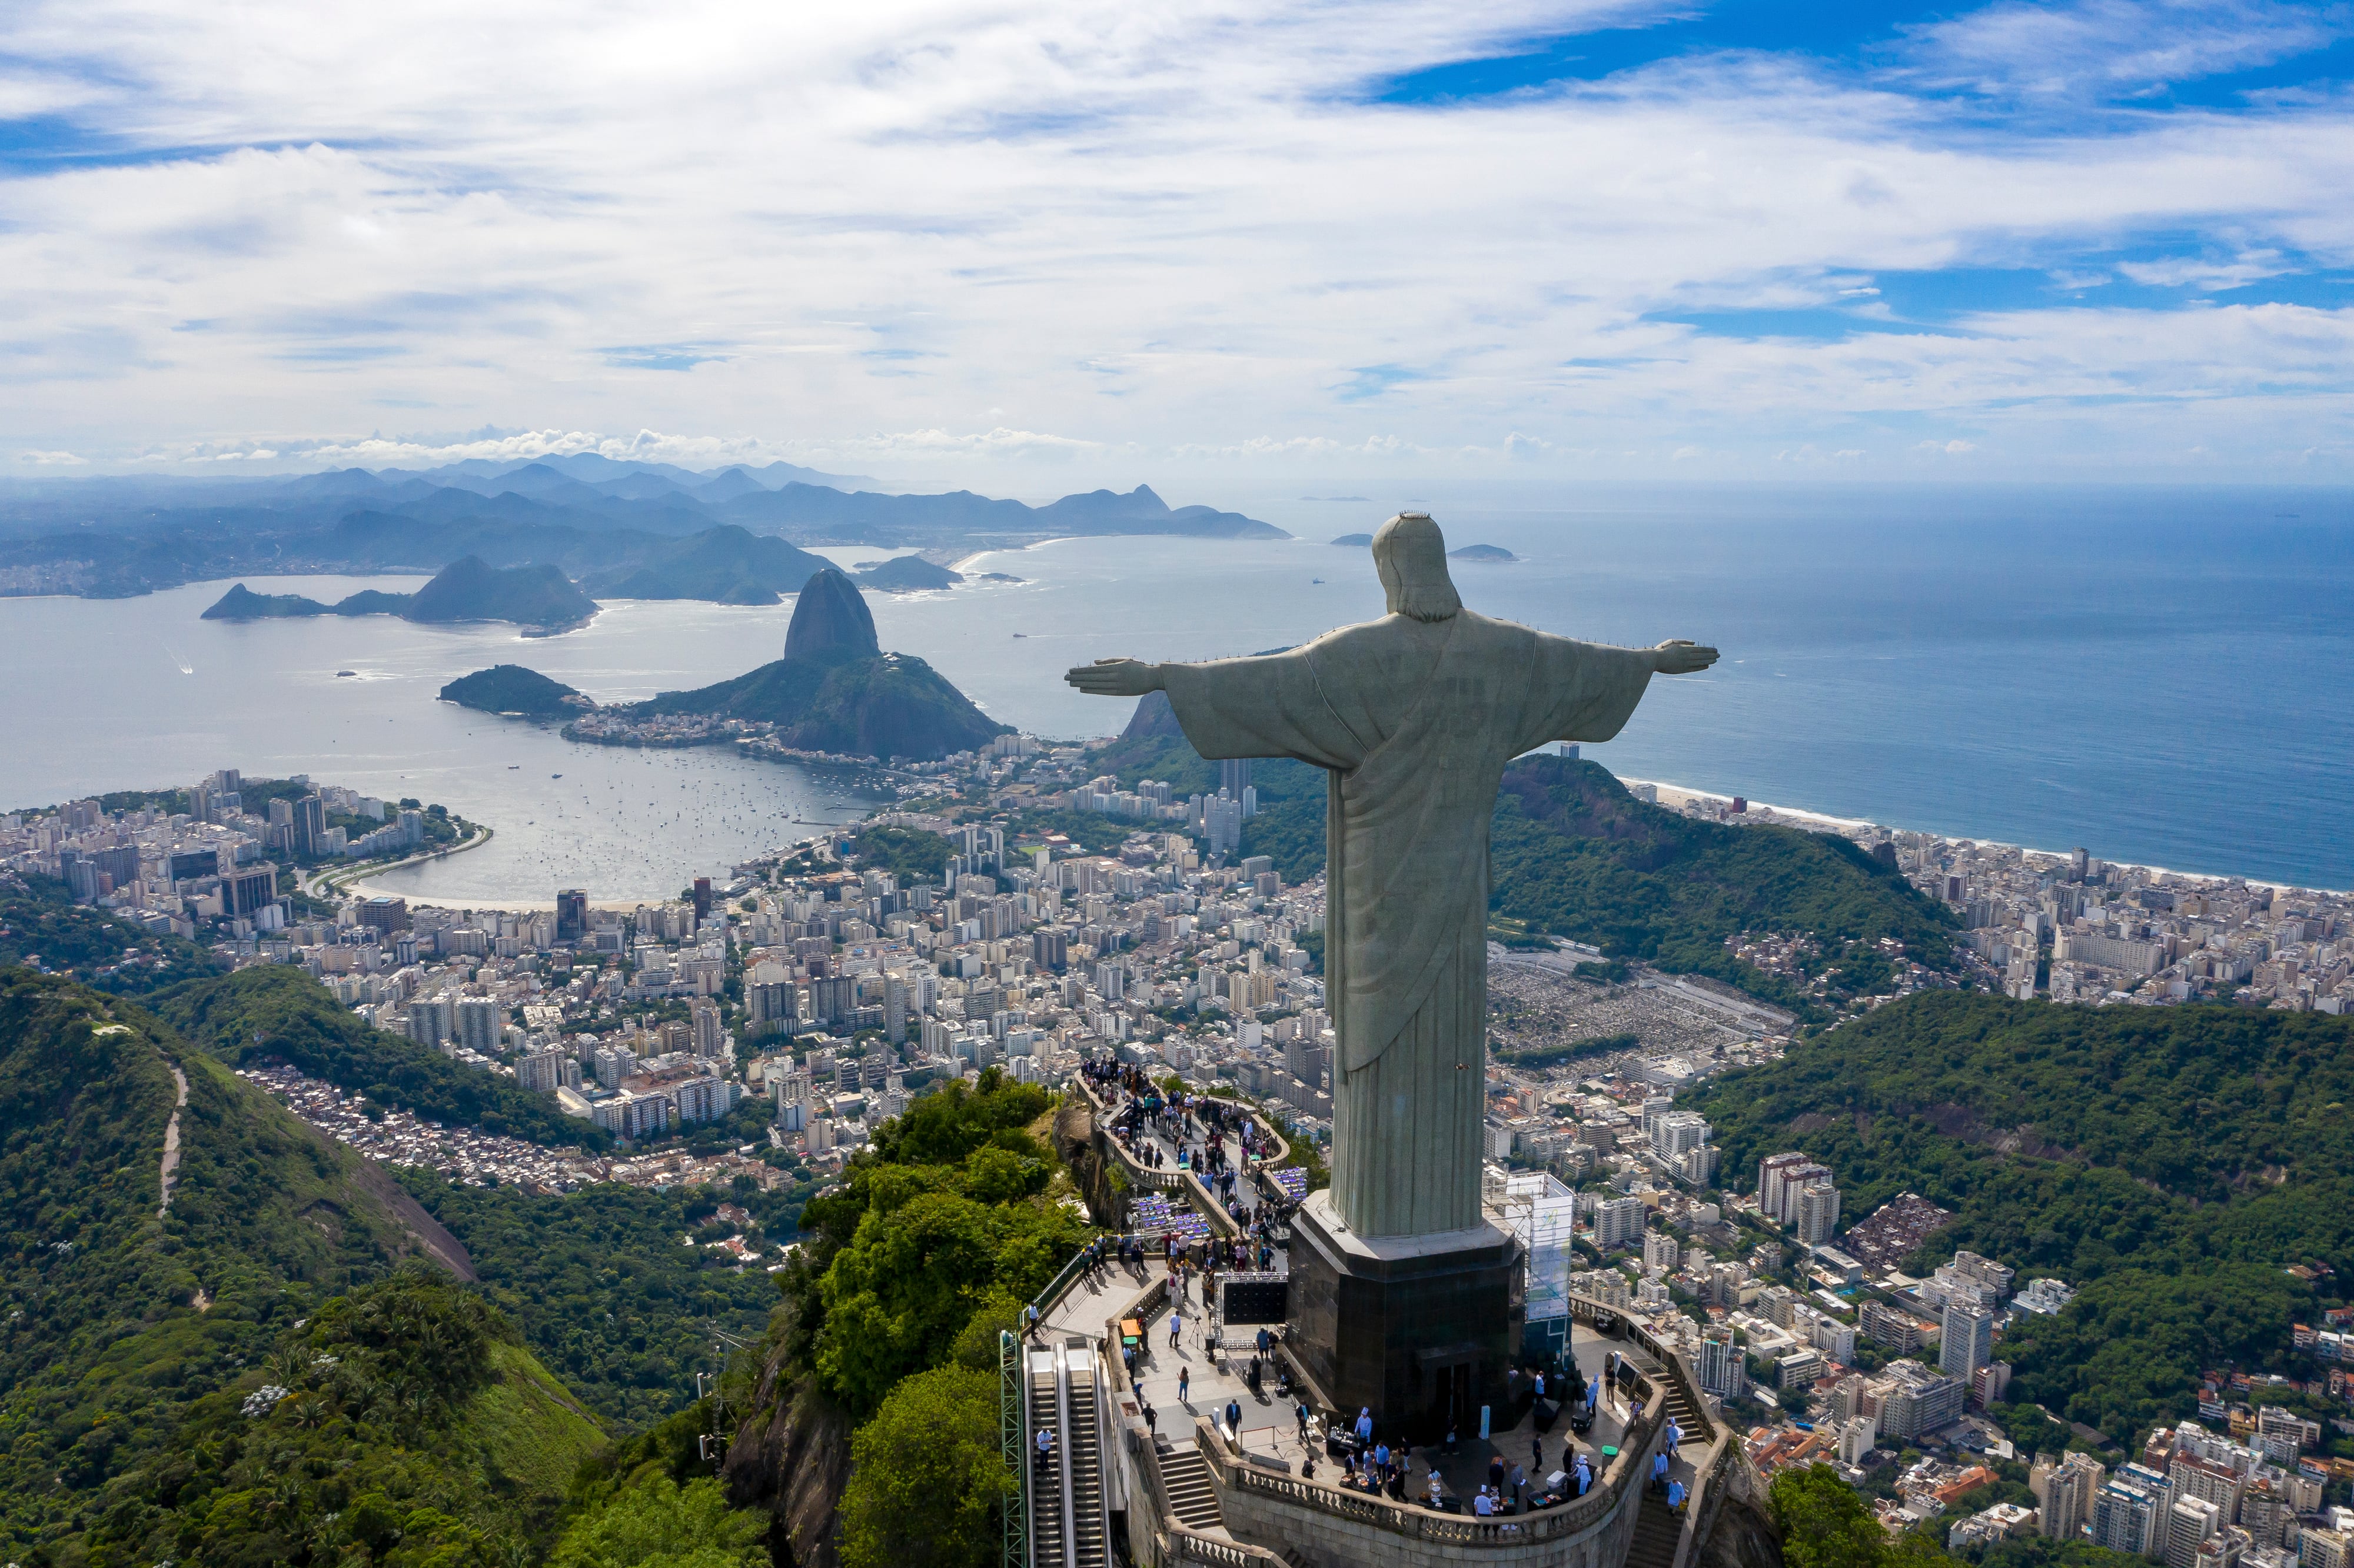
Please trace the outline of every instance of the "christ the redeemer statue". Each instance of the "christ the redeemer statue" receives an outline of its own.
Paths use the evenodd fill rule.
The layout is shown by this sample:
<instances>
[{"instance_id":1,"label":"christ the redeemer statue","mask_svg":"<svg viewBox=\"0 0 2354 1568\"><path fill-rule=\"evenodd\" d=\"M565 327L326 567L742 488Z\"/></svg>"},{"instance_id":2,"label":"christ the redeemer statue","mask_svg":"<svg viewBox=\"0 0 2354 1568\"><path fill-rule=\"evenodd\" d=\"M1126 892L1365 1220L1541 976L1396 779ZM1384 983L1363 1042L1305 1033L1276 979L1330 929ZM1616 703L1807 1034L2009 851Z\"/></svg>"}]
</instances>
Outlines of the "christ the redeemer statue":
<instances>
[{"instance_id":1,"label":"christ the redeemer statue","mask_svg":"<svg viewBox=\"0 0 2354 1568\"><path fill-rule=\"evenodd\" d=\"M1407 511L1385 523L1372 544L1390 612L1379 620L1333 630L1289 652L1193 664L1109 660L1069 671L1068 683L1087 694L1131 697L1163 689L1190 744L1205 758L1288 757L1328 770L1326 985L1337 1034L1331 1202L1343 1224L1365 1238L1414 1237L1480 1225L1490 825L1503 769L1512 758L1552 740L1605 742L1627 723L1653 674L1697 673L1716 661L1716 650L1677 640L1642 650L1587 644L1465 610L1448 575L1442 534L1426 514Z\"/></svg>"}]
</instances>

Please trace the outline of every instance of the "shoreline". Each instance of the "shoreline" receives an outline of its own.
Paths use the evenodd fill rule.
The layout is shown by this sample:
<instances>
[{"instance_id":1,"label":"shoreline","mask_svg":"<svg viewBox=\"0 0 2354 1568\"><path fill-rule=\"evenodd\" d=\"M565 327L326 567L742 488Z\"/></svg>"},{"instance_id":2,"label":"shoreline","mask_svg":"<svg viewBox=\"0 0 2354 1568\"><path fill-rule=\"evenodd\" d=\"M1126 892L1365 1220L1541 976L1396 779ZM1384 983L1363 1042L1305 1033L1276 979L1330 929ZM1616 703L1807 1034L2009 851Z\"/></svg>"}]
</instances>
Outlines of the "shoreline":
<instances>
[{"instance_id":1,"label":"shoreline","mask_svg":"<svg viewBox=\"0 0 2354 1568\"><path fill-rule=\"evenodd\" d=\"M1918 832L1943 839L2015 849L2024 855L2066 863L2070 858L2071 851L2043 849L1990 837L1956 834L1937 830L1892 824L1867 818L1847 818L1742 796L1750 810L1768 810L1778 815L1836 829L1879 828L1884 831ZM2119 859L2095 853L2094 857L2110 865L2158 874L2218 882L2233 882L2285 892L2297 890L2347 896L2354 891L2227 873L2211 873ZM1730 803L1736 796L1629 776L1620 782L1650 784L1662 794L1661 805L1670 804L1665 798L1671 794L1683 800Z\"/></svg>"}]
</instances>

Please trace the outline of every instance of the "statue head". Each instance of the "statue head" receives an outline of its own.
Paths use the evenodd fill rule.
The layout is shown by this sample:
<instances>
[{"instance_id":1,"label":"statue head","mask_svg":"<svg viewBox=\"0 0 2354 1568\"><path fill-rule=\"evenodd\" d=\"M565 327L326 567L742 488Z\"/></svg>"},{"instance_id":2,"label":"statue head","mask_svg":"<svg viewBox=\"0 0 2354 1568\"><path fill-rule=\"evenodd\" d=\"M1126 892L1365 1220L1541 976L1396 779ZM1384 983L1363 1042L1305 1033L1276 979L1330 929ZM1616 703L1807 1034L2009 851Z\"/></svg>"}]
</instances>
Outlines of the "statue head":
<instances>
[{"instance_id":1,"label":"statue head","mask_svg":"<svg viewBox=\"0 0 2354 1568\"><path fill-rule=\"evenodd\" d=\"M1448 573L1443 535L1427 513L1402 512L1382 525L1373 536L1372 549L1386 595L1387 610L1425 621L1442 621L1457 614L1463 607Z\"/></svg>"}]
</instances>

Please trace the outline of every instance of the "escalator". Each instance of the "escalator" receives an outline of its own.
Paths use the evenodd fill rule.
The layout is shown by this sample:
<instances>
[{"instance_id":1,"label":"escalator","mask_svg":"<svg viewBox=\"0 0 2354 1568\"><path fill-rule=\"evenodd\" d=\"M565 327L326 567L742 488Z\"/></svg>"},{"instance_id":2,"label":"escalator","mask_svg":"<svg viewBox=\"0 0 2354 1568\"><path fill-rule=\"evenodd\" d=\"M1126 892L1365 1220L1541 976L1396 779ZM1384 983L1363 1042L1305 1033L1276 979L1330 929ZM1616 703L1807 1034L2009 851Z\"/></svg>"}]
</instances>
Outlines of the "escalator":
<instances>
[{"instance_id":1,"label":"escalator","mask_svg":"<svg viewBox=\"0 0 2354 1568\"><path fill-rule=\"evenodd\" d=\"M1103 1391L1098 1361L1093 1348L1083 1343L1050 1351L1033 1349L1024 1351L1024 1450L1030 1568L1108 1568L1109 1553L1104 1473ZM1035 1435L1043 1429L1055 1433L1049 1463L1039 1465Z\"/></svg>"}]
</instances>

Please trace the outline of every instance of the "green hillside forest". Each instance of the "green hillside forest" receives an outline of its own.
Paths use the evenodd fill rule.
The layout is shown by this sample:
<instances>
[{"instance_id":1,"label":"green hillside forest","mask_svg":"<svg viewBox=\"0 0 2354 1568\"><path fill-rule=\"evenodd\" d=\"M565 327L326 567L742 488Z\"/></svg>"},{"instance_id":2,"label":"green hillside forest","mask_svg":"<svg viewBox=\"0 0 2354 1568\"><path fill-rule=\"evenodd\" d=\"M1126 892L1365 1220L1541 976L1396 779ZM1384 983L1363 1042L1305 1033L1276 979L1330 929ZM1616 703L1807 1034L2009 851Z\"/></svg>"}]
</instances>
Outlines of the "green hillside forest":
<instances>
[{"instance_id":1,"label":"green hillside forest","mask_svg":"<svg viewBox=\"0 0 2354 1568\"><path fill-rule=\"evenodd\" d=\"M1517 760L1504 774L1491 830L1491 910L1529 930L1593 944L1613 959L1646 959L1671 971L1708 975L1812 1017L1819 1010L1801 987L1730 957L1724 938L1744 931L1812 932L1820 939L1819 970L1838 972L1825 999L1833 1003L1888 988L1889 961L1872 944L1892 938L1916 961L1939 969L1952 961L1952 916L1842 837L1779 827L1732 827L1691 819L1637 800L1606 770L1591 762L1532 755ZM1245 822L1241 853L1270 855L1288 884L1323 870L1326 783L1322 770L1280 758L1254 763L1260 812ZM1130 788L1146 777L1169 782L1178 797L1217 789L1217 770L1180 736L1149 735L1116 742L1098 753L1098 763Z\"/></svg>"},{"instance_id":2,"label":"green hillside forest","mask_svg":"<svg viewBox=\"0 0 2354 1568\"><path fill-rule=\"evenodd\" d=\"M2285 1270L2301 1265L2320 1275L2327 1301L2343 1298L2354 1263L2354 1019L2215 1006L2086 1008L1925 991L1793 1046L1783 1061L1727 1075L1684 1097L1716 1129L1729 1178L1746 1186L1760 1157L1786 1149L1804 1150L1836 1171L1850 1224L1903 1190L1915 1192L1956 1214L1912 1262L1921 1271L1964 1247L2083 1287L2057 1318L2032 1319L2002 1340L1998 1353L2016 1366L2012 1394L2125 1439L2150 1422L2192 1410L2197 1372L2217 1366L2288 1370L2291 1322L2308 1320L2316 1288Z\"/></svg>"}]
</instances>

